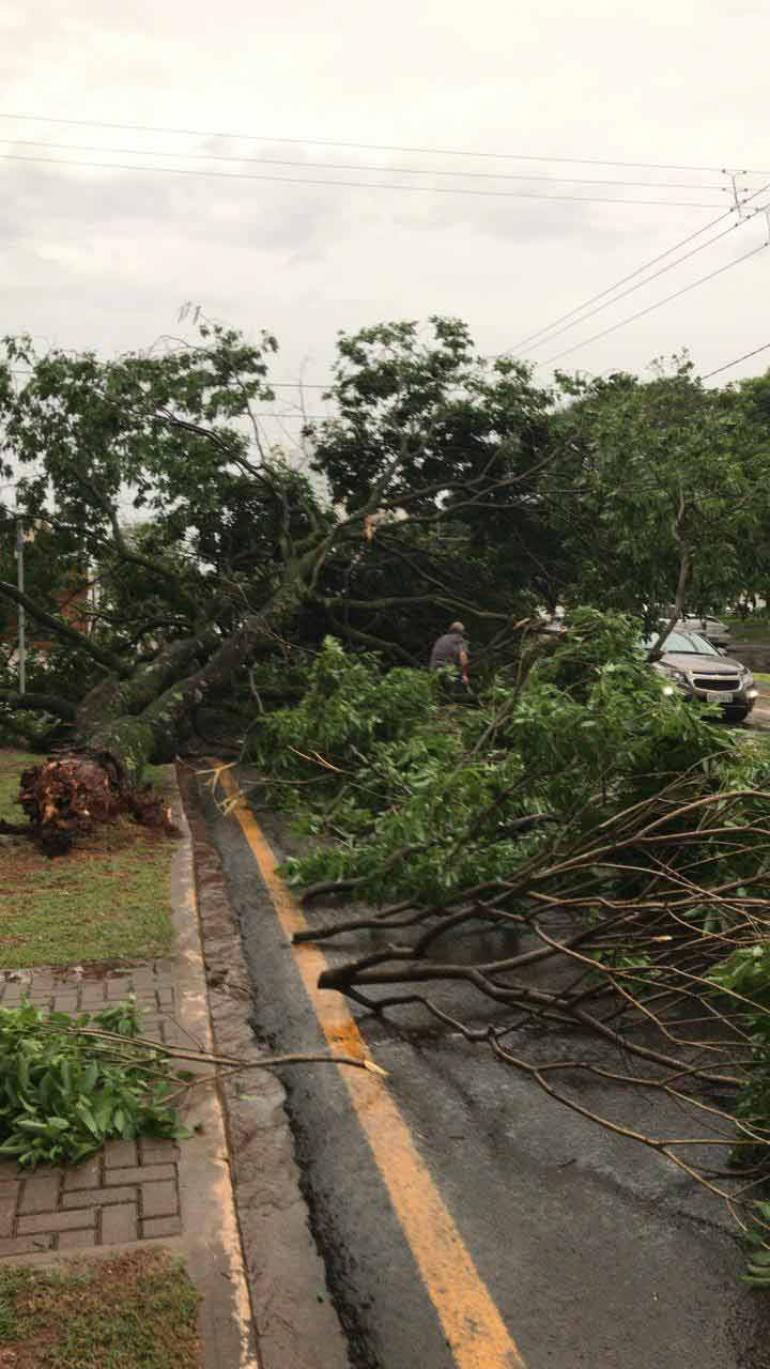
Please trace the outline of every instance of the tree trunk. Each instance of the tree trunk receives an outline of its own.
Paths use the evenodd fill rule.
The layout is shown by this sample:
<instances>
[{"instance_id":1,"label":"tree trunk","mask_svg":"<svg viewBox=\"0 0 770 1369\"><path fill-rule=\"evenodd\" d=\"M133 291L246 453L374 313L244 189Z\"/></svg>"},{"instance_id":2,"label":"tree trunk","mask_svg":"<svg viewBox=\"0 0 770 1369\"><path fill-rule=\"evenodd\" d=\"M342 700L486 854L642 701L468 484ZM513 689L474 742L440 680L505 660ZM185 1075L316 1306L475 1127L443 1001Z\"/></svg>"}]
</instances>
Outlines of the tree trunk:
<instances>
[{"instance_id":1,"label":"tree trunk","mask_svg":"<svg viewBox=\"0 0 770 1369\"><path fill-rule=\"evenodd\" d=\"M185 737L190 734L195 709L214 691L228 689L240 669L266 644L274 640L276 624L285 625L307 593L307 580L323 553L323 544L313 548L287 568L283 582L260 612L248 615L224 641L214 627L208 625L199 635L170 644L128 678L108 677L90 691L76 711L73 749L64 756L53 758L23 776L20 799L31 823L31 832L50 855L66 852L79 831L100 820L107 820L120 811L129 811L140 820L161 821L160 805L139 788L146 764L172 761Z\"/></svg>"},{"instance_id":2,"label":"tree trunk","mask_svg":"<svg viewBox=\"0 0 770 1369\"><path fill-rule=\"evenodd\" d=\"M668 620L660 630L656 639L648 653L648 661L653 662L658 661L664 653L666 641L684 615L686 596L692 570L692 557L689 545L685 535L685 526L687 507L684 492L680 486L680 496L679 507L675 522L674 532L679 548L680 556L679 571L673 606Z\"/></svg>"}]
</instances>

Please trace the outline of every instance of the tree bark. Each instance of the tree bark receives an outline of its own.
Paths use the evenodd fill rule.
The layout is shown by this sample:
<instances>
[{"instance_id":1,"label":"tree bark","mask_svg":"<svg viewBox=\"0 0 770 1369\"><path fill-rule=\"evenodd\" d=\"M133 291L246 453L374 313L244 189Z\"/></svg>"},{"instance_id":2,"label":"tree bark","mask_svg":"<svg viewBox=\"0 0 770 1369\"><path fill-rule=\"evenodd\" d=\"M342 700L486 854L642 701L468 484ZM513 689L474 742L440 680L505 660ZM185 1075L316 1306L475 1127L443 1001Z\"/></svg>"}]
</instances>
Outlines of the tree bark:
<instances>
[{"instance_id":1,"label":"tree bark","mask_svg":"<svg viewBox=\"0 0 770 1369\"><path fill-rule=\"evenodd\" d=\"M36 692L21 694L12 690L0 689L0 703L5 704L15 711L47 712L51 714L65 722L74 722L76 711L74 704L60 696L51 694Z\"/></svg>"},{"instance_id":2,"label":"tree bark","mask_svg":"<svg viewBox=\"0 0 770 1369\"><path fill-rule=\"evenodd\" d=\"M673 606L668 620L659 633L648 654L648 661L654 662L660 659L664 653L666 641L684 615L686 598L692 567L692 557L689 545L685 535L685 526L687 507L684 492L680 485L679 507L675 521L674 532L680 554L679 571Z\"/></svg>"},{"instance_id":3,"label":"tree bark","mask_svg":"<svg viewBox=\"0 0 770 1369\"><path fill-rule=\"evenodd\" d=\"M167 644L153 660L136 668L130 675L114 672L94 687L75 710L72 748L23 776L21 800L43 848L51 855L66 852L78 831L119 811L130 811L138 818L158 819L160 806L139 789L146 764L173 761L184 738L192 732L195 709L216 691L227 692L239 671L265 646L271 646L312 591L316 577L335 535L327 532L286 563L281 581L261 609L244 616L226 638L210 620L197 635Z\"/></svg>"}]
</instances>

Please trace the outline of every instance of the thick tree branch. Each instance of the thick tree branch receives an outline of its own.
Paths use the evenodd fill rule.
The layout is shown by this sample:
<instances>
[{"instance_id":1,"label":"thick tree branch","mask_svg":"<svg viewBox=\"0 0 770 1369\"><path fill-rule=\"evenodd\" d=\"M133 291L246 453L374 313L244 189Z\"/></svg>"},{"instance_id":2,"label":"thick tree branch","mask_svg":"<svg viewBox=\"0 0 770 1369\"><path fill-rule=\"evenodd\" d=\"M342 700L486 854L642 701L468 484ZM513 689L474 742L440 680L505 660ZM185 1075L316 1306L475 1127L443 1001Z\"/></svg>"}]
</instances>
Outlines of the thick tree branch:
<instances>
[{"instance_id":1,"label":"thick tree branch","mask_svg":"<svg viewBox=\"0 0 770 1369\"><path fill-rule=\"evenodd\" d=\"M75 706L69 701L58 695L34 692L21 695L16 691L4 689L0 689L0 704L5 704L15 711L25 711L44 712L53 714L64 721L75 721Z\"/></svg>"},{"instance_id":2,"label":"thick tree branch","mask_svg":"<svg viewBox=\"0 0 770 1369\"><path fill-rule=\"evenodd\" d=\"M347 598L319 597L319 601L328 609L345 606L369 611L386 608L411 606L419 604L431 604L440 606L451 612L461 610L479 619L501 622L509 622L511 615L478 608L467 601L443 595L427 593L420 595L398 595L362 600Z\"/></svg>"},{"instance_id":3,"label":"thick tree branch","mask_svg":"<svg viewBox=\"0 0 770 1369\"><path fill-rule=\"evenodd\" d=\"M659 660L663 653L666 641L684 615L685 599L692 567L692 555L685 533L685 527L687 508L683 486L680 482L679 493L679 504L674 527L674 533L679 548L680 558L678 578L673 607L668 620L649 652L648 659L652 662Z\"/></svg>"},{"instance_id":4,"label":"thick tree branch","mask_svg":"<svg viewBox=\"0 0 770 1369\"><path fill-rule=\"evenodd\" d=\"M48 628L58 639L83 652L103 667L121 676L130 675L130 668L120 657L98 645L61 619L47 612L26 594L18 590L15 586L4 581L0 581L0 595L26 610L35 621Z\"/></svg>"}]
</instances>

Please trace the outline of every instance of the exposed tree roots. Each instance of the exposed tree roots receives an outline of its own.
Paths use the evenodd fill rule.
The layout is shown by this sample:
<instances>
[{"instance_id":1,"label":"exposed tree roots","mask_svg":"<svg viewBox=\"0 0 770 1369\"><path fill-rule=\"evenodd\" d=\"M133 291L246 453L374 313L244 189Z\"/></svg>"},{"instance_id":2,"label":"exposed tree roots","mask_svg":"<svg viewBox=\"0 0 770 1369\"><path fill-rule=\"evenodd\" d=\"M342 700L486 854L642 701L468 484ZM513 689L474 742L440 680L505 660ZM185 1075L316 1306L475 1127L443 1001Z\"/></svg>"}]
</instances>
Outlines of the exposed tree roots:
<instances>
[{"instance_id":1,"label":"exposed tree roots","mask_svg":"<svg viewBox=\"0 0 770 1369\"><path fill-rule=\"evenodd\" d=\"M120 766L109 753L64 753L26 771L21 776L19 802L29 820L29 828L13 825L13 834L29 836L48 857L56 857L67 853L78 835L127 813L143 825L160 829L170 834L174 830L169 811L162 799L148 788L138 789L130 787Z\"/></svg>"}]
</instances>

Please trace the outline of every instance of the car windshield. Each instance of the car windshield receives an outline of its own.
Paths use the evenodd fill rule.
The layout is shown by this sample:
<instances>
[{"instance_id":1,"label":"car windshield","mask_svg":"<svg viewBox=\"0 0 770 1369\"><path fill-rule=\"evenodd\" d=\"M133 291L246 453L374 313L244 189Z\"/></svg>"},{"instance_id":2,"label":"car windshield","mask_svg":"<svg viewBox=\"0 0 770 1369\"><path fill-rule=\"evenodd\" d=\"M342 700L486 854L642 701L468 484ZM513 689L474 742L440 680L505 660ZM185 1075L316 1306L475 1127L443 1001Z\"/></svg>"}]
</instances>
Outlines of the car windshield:
<instances>
[{"instance_id":1,"label":"car windshield","mask_svg":"<svg viewBox=\"0 0 770 1369\"><path fill-rule=\"evenodd\" d=\"M719 651L705 638L694 632L672 631L665 640L664 647L664 654L674 654L719 655ZM643 646L648 650L654 645L658 638L658 634L653 634L644 640Z\"/></svg>"}]
</instances>

